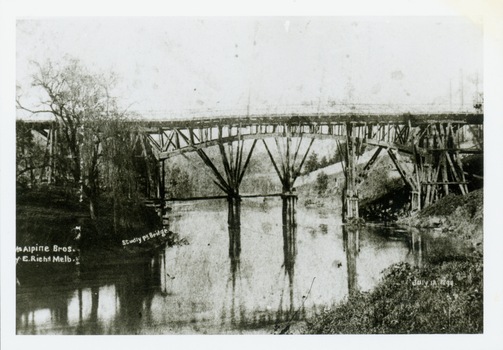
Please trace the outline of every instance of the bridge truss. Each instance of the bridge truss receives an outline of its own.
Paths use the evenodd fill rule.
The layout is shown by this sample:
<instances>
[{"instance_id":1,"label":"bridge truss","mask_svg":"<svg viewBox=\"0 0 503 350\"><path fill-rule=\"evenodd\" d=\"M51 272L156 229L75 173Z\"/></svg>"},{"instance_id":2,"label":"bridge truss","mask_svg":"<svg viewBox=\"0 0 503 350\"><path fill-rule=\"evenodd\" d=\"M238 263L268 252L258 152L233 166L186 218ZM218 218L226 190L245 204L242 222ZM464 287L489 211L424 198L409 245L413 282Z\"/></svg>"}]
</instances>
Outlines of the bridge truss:
<instances>
[{"instance_id":1,"label":"bridge truss","mask_svg":"<svg viewBox=\"0 0 503 350\"><path fill-rule=\"evenodd\" d=\"M464 154L483 153L483 113L443 113L439 114L345 114L279 115L173 120L141 120L133 122L140 125L138 134L132 136L141 146L143 156L154 155L159 165L157 172L157 196L162 202L165 198L165 162L171 158L189 152L196 152L211 172L215 183L231 201L240 198L239 189L257 141L263 143L282 185L282 196L291 198L295 202L294 184L315 139L333 139L337 141L337 149L343 160L343 168L346 180L343 197L344 219L358 218L359 188L383 150L388 154L411 193L411 207L413 211L421 209L453 191L464 194L468 192L466 175L463 169L462 158ZM47 152L55 149L54 144L57 140L57 123L33 123L33 127L47 139ZM218 146L224 170L220 171L204 150L212 146ZM373 155L364 167L357 167L356 158L366 150L373 150ZM270 148L266 139L274 139L276 150ZM300 151L302 141L307 145L307 151ZM245 148L245 141L252 145Z\"/></svg>"},{"instance_id":2,"label":"bridge truss","mask_svg":"<svg viewBox=\"0 0 503 350\"><path fill-rule=\"evenodd\" d=\"M346 180L343 200L345 217L349 219L358 217L358 189L382 151L386 151L411 192L411 206L414 211L429 205L442 196L458 190L464 195L468 192L465 174L461 160L464 154L483 153L483 114L361 115L306 115L228 118L219 118L185 121L152 121L144 123L142 131L152 146L160 162L186 152L197 152L222 183L222 176L215 172L216 168L201 150L207 147L219 145L224 164L228 162L226 154L222 149L225 144L230 150L236 146L236 153L242 152L244 140L252 140L253 145L247 158L248 162L257 140L262 140L282 184L284 195L292 195L293 186L314 139L336 139L341 157ZM365 166L361 169L356 166L356 157L369 147L375 149L373 155ZM294 138L301 139L311 139L306 153L299 157L299 148L293 149L289 146ZM269 138L275 139L279 161L275 159L265 140ZM238 193L236 186L230 191L219 187L231 195ZM240 173L240 180L246 169L246 162ZM236 169L231 163L224 168Z\"/></svg>"}]
</instances>

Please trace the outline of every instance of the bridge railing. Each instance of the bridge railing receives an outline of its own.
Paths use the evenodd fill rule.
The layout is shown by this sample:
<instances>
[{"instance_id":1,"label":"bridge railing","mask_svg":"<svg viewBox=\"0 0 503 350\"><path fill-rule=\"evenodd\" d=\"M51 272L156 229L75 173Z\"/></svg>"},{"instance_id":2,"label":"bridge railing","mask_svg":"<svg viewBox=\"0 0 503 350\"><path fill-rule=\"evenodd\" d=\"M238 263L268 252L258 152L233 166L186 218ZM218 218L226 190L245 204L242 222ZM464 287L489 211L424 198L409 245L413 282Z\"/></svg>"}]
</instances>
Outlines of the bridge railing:
<instances>
[{"instance_id":1,"label":"bridge railing","mask_svg":"<svg viewBox=\"0 0 503 350\"><path fill-rule=\"evenodd\" d=\"M207 108L168 110L140 110L134 111L134 115L139 119L154 120L159 120L166 119L171 120L198 119L202 118L206 119L231 117L256 116L279 116L302 115L352 114L364 114L371 115L394 114L404 114L408 113L413 114L469 114L479 112L473 107L468 105L463 108L454 108L447 104L351 104L337 104L320 106L316 104L299 104L295 105L254 106L238 108Z\"/></svg>"}]
</instances>

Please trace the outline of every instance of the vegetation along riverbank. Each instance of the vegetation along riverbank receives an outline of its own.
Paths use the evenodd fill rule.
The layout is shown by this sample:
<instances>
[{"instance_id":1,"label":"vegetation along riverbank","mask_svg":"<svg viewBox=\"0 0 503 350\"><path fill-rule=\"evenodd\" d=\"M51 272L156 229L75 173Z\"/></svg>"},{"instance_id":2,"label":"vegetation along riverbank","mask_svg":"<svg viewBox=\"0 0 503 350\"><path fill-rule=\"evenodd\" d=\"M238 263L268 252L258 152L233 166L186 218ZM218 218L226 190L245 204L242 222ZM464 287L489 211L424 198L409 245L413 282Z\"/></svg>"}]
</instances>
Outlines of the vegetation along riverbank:
<instances>
[{"instance_id":1,"label":"vegetation along riverbank","mask_svg":"<svg viewBox=\"0 0 503 350\"><path fill-rule=\"evenodd\" d=\"M483 232L483 190L479 189L465 196L451 195L445 197L416 215L400 219L398 224L431 229L440 237L458 242L458 249L442 252L426 260L422 268L417 268L405 263L394 265L385 271L383 279L375 289L369 292L357 292L350 296L342 303L310 320L303 332L309 334L366 334L449 333L483 333L483 261L482 254Z\"/></svg>"},{"instance_id":2,"label":"vegetation along riverbank","mask_svg":"<svg viewBox=\"0 0 503 350\"><path fill-rule=\"evenodd\" d=\"M39 186L31 189L18 188L17 193L16 216L16 246L21 247L50 247L52 252L54 246L65 247L70 247L78 253L80 263L90 266L97 264L116 264L141 259L164 245L187 244L185 240L179 238L178 235L161 227L159 217L152 208L145 207L142 203L130 203L126 207L128 212L123 215L121 220L114 220L113 207L105 197L97 206L100 210L101 215L94 219L90 218L87 208L80 204L76 199L76 195L64 188L52 186ZM64 266L61 264L42 264L45 269Z\"/></svg>"}]
</instances>

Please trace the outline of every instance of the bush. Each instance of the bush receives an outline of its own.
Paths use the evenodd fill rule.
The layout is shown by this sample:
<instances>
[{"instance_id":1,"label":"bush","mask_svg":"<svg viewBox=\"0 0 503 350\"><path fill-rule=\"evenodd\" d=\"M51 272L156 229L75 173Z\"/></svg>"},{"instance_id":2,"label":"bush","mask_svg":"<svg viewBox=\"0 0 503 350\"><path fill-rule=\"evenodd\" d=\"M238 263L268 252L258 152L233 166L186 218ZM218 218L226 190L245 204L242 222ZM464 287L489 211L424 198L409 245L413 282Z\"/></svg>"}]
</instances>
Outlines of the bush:
<instances>
[{"instance_id":1,"label":"bush","mask_svg":"<svg viewBox=\"0 0 503 350\"><path fill-rule=\"evenodd\" d=\"M374 291L367 293L357 293L331 311L325 312L310 321L306 333L313 334L393 334L416 333L426 334L441 333L483 333L483 287L482 258L478 254L468 258L430 265L422 269L416 269L405 263L400 263L389 268L383 280ZM430 285L418 285L417 281L428 282Z\"/></svg>"},{"instance_id":2,"label":"bush","mask_svg":"<svg viewBox=\"0 0 503 350\"><path fill-rule=\"evenodd\" d=\"M328 185L328 175L323 172L321 172L317 175L316 184L316 190L319 196L323 194L327 191Z\"/></svg>"}]
</instances>

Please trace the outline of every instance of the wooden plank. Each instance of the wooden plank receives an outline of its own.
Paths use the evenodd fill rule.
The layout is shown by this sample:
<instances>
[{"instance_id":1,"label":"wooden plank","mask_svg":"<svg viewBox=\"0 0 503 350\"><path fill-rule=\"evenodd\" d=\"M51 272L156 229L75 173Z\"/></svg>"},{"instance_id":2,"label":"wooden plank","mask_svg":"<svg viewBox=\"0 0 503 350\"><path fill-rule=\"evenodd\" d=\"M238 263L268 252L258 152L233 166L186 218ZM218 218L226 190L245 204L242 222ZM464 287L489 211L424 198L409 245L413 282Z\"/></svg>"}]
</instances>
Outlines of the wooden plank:
<instances>
[{"instance_id":1,"label":"wooden plank","mask_svg":"<svg viewBox=\"0 0 503 350\"><path fill-rule=\"evenodd\" d=\"M193 128L189 128L188 130L189 132L191 144L192 145L196 144L201 142L200 138L195 133ZM200 127L199 130L201 130Z\"/></svg>"},{"instance_id":2,"label":"wooden plank","mask_svg":"<svg viewBox=\"0 0 503 350\"><path fill-rule=\"evenodd\" d=\"M191 197L177 197L167 198L166 201L176 201L180 202L189 201L211 200L220 199L226 199L229 197L226 195L224 196L211 196Z\"/></svg>"},{"instance_id":3,"label":"wooden plank","mask_svg":"<svg viewBox=\"0 0 503 350\"><path fill-rule=\"evenodd\" d=\"M228 160L227 157L226 152L222 143L220 143L218 144L222 161L224 168L225 173L227 178L227 183L231 189L234 189L234 185L232 180L231 173Z\"/></svg>"},{"instance_id":4,"label":"wooden plank","mask_svg":"<svg viewBox=\"0 0 503 350\"><path fill-rule=\"evenodd\" d=\"M166 201L171 201L175 202L176 201L180 202L191 201L209 200L222 199L226 199L229 197L226 195L224 196L212 196L190 197L174 197L166 199ZM240 194L239 197L242 198L257 198L276 197L280 197L284 195L281 193L272 193L270 194Z\"/></svg>"},{"instance_id":5,"label":"wooden plank","mask_svg":"<svg viewBox=\"0 0 503 350\"><path fill-rule=\"evenodd\" d=\"M392 149L388 149L387 151L396 168L404 181L412 189L417 191L416 184L412 181L410 179L403 168L402 167L397 157L394 153Z\"/></svg>"},{"instance_id":6,"label":"wooden plank","mask_svg":"<svg viewBox=\"0 0 503 350\"><path fill-rule=\"evenodd\" d=\"M464 173L462 162L459 156L459 152L455 154L455 159L457 163L461 179L460 180L465 183L465 184L462 189L461 188L462 193L466 194L468 193L468 189L466 185L465 171Z\"/></svg>"},{"instance_id":7,"label":"wooden plank","mask_svg":"<svg viewBox=\"0 0 503 350\"><path fill-rule=\"evenodd\" d=\"M282 175L271 153L269 149L265 140L262 140L267 152L276 171L279 177L282 184L284 183L284 180Z\"/></svg>"},{"instance_id":8,"label":"wooden plank","mask_svg":"<svg viewBox=\"0 0 503 350\"><path fill-rule=\"evenodd\" d=\"M165 159L179 155L183 153L193 152L199 149L203 149L209 147L218 145L219 140L215 139L210 141L190 146L191 145L183 146L177 146L176 149L166 152L161 152L159 156L161 159ZM402 153L413 154L413 147L410 145L399 145L371 139L365 139L365 144L372 146L380 146L380 147L396 149ZM312 134L302 134L304 138L320 139L345 140L345 136L316 135ZM448 151L456 151L462 154L480 154L484 152L480 149L448 149ZM249 140L270 138L271 136L267 134L261 134L257 135L253 134L254 135L242 135L241 139L245 140ZM416 153L423 155L423 156L434 150L430 150L420 147L416 147ZM227 137L222 139L222 142L228 142L236 140L236 135L232 137ZM438 151L442 151L441 149L437 149Z\"/></svg>"},{"instance_id":9,"label":"wooden plank","mask_svg":"<svg viewBox=\"0 0 503 350\"><path fill-rule=\"evenodd\" d=\"M304 155L300 164L297 172L295 172L296 175L294 180L294 182L300 172L309 152L314 141L314 139L311 139L310 143L306 152Z\"/></svg>"},{"instance_id":10,"label":"wooden plank","mask_svg":"<svg viewBox=\"0 0 503 350\"><path fill-rule=\"evenodd\" d=\"M162 152L162 148L160 144L153 138L151 134L146 134L147 138L151 144L152 145L160 152Z\"/></svg>"},{"instance_id":11,"label":"wooden plank","mask_svg":"<svg viewBox=\"0 0 503 350\"><path fill-rule=\"evenodd\" d=\"M439 168L441 168L442 178L444 192L445 196L449 194L449 187L447 183L449 179L448 178L448 172L447 168L446 157L447 157L446 152L442 152L440 155ZM448 146L447 145L445 130L444 125L440 123L436 124L436 130L438 130L438 136L439 146L444 148Z\"/></svg>"},{"instance_id":12,"label":"wooden plank","mask_svg":"<svg viewBox=\"0 0 503 350\"><path fill-rule=\"evenodd\" d=\"M341 158L341 167L342 167L345 178L347 178L347 156L345 151L343 147L341 146L340 141L336 140L337 145L337 149L339 154Z\"/></svg>"},{"instance_id":13,"label":"wooden plank","mask_svg":"<svg viewBox=\"0 0 503 350\"><path fill-rule=\"evenodd\" d=\"M369 160L364 167L362 171L358 176L359 180L357 184L357 188L358 187L362 184L364 179L367 177L370 170L373 164L374 164L383 148L382 147L378 147L377 149Z\"/></svg>"},{"instance_id":14,"label":"wooden plank","mask_svg":"<svg viewBox=\"0 0 503 350\"><path fill-rule=\"evenodd\" d=\"M286 165L285 160L285 156L284 156L279 143L279 138L277 137L274 138L275 141L279 156L280 156L281 166L283 177L283 178L285 182L284 184L286 184L288 174L287 173Z\"/></svg>"},{"instance_id":15,"label":"wooden plank","mask_svg":"<svg viewBox=\"0 0 503 350\"><path fill-rule=\"evenodd\" d=\"M177 129L174 129L175 137L176 145L176 149L180 149L181 148L180 145L180 137Z\"/></svg>"},{"instance_id":16,"label":"wooden plank","mask_svg":"<svg viewBox=\"0 0 503 350\"><path fill-rule=\"evenodd\" d=\"M256 139L255 139L249 152L243 167L240 174L237 182L239 187L239 185L240 185L244 176L246 170L248 166L252 154L257 141Z\"/></svg>"},{"instance_id":17,"label":"wooden plank","mask_svg":"<svg viewBox=\"0 0 503 350\"><path fill-rule=\"evenodd\" d=\"M231 143L227 143L227 147L229 158L229 166L231 177L234 178L235 171L234 164L234 158L235 160L234 153L234 142L229 142Z\"/></svg>"},{"instance_id":18,"label":"wooden plank","mask_svg":"<svg viewBox=\"0 0 503 350\"><path fill-rule=\"evenodd\" d=\"M213 163L209 158L204 151L200 149L200 150L196 151L206 165L211 169L218 180L219 181L214 181L222 190L228 194L232 192L232 190L228 183L227 183Z\"/></svg>"},{"instance_id":19,"label":"wooden plank","mask_svg":"<svg viewBox=\"0 0 503 350\"><path fill-rule=\"evenodd\" d=\"M454 165L452 161L449 153L446 153L446 159L451 169L451 171L456 181L456 182L460 184L460 189L463 195L466 195L467 193L466 189L465 188L462 184L462 180L458 174L458 172ZM463 172L461 167L461 173L464 178Z\"/></svg>"},{"instance_id":20,"label":"wooden plank","mask_svg":"<svg viewBox=\"0 0 503 350\"><path fill-rule=\"evenodd\" d=\"M235 183L239 186L240 181L239 181L241 170L242 161L243 155L244 141L238 139L237 144L237 152L235 164L234 169L235 167L234 177Z\"/></svg>"},{"instance_id":21,"label":"wooden plank","mask_svg":"<svg viewBox=\"0 0 503 350\"><path fill-rule=\"evenodd\" d=\"M295 167L295 165L300 148L302 141L303 140L302 135L301 136L298 143L294 153L294 159L293 157L292 167L296 168Z\"/></svg>"},{"instance_id":22,"label":"wooden plank","mask_svg":"<svg viewBox=\"0 0 503 350\"><path fill-rule=\"evenodd\" d=\"M286 141L286 172L285 177L287 181L287 186L290 190L293 186L292 179L292 170L290 164L290 146L291 140L290 136L287 136Z\"/></svg>"},{"instance_id":23,"label":"wooden plank","mask_svg":"<svg viewBox=\"0 0 503 350\"><path fill-rule=\"evenodd\" d=\"M187 130L189 135L187 136L183 134L181 129L179 130L181 134L185 136L184 138L189 145L192 146L195 144L194 137L193 129L189 127Z\"/></svg>"},{"instance_id":24,"label":"wooden plank","mask_svg":"<svg viewBox=\"0 0 503 350\"><path fill-rule=\"evenodd\" d=\"M136 120L125 121L125 123L141 124L142 128L156 128L160 126L168 128L177 127L203 127L214 126L218 124L244 125L259 124L308 124L312 122L325 123L342 123L351 121L358 125L363 125L366 123L378 123L397 122L407 123L409 120L413 126L423 125L433 122L438 121L469 124L474 125L482 125L484 116L483 113L475 113L326 113L322 114L314 113L299 113L239 116L195 117L174 119L168 116L163 119L147 119L149 116L143 116L142 119ZM33 126L50 124L53 121L36 121L30 120L24 122Z\"/></svg>"},{"instance_id":25,"label":"wooden plank","mask_svg":"<svg viewBox=\"0 0 503 350\"><path fill-rule=\"evenodd\" d=\"M454 185L462 184L466 184L469 182L465 182L449 181L423 181L425 182L421 182L421 184L439 185L447 184Z\"/></svg>"}]
</instances>

